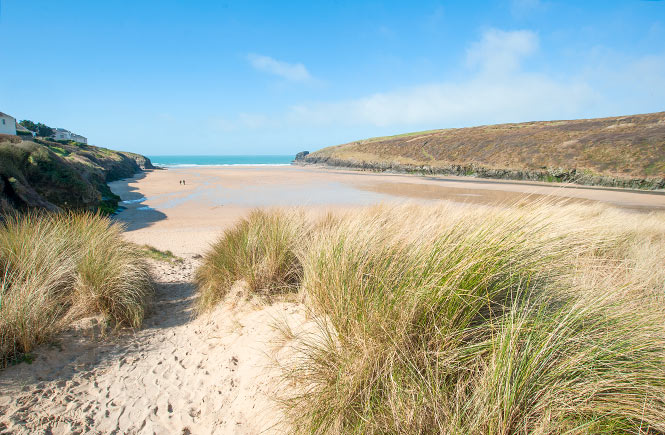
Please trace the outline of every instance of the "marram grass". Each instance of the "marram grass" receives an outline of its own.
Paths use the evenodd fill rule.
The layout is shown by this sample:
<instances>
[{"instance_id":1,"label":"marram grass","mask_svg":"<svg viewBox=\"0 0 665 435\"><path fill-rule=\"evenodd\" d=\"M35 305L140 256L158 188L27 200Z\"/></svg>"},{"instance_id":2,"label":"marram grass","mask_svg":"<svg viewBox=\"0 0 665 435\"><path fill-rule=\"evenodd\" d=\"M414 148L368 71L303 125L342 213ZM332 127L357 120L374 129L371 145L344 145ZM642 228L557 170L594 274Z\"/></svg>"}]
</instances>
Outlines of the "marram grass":
<instances>
[{"instance_id":1,"label":"marram grass","mask_svg":"<svg viewBox=\"0 0 665 435\"><path fill-rule=\"evenodd\" d=\"M268 295L296 289L299 281L300 270L295 251L303 220L297 212L288 213L280 211L268 212L256 210L243 219L233 228L229 230L216 242L205 256L201 267L197 270L195 279L199 287L198 309L204 311L212 307L224 297L234 282L243 280L252 292L258 292Z\"/></svg>"},{"instance_id":2,"label":"marram grass","mask_svg":"<svg viewBox=\"0 0 665 435\"><path fill-rule=\"evenodd\" d=\"M313 332L294 339L297 356L284 370L286 380L297 392L279 399L294 433L438 433L461 434L665 433L665 267L665 221L661 215L634 215L598 207L558 204L530 204L506 209L450 206L377 207L320 218L290 211L258 211L227 233L207 255L199 275L202 304L216 304L236 279L254 283L249 287L258 292L287 287L302 294L316 325ZM239 237L252 243L227 243ZM216 297L205 299L204 294L214 289Z\"/></svg>"},{"instance_id":3,"label":"marram grass","mask_svg":"<svg viewBox=\"0 0 665 435\"><path fill-rule=\"evenodd\" d=\"M122 239L120 226L101 216L88 213L63 213L59 214L30 214L6 216L0 227L0 364L22 353L29 352L38 344L50 338L70 322L85 315L101 315L114 324L138 327L143 319L152 288L146 265L138 248Z\"/></svg>"}]
</instances>

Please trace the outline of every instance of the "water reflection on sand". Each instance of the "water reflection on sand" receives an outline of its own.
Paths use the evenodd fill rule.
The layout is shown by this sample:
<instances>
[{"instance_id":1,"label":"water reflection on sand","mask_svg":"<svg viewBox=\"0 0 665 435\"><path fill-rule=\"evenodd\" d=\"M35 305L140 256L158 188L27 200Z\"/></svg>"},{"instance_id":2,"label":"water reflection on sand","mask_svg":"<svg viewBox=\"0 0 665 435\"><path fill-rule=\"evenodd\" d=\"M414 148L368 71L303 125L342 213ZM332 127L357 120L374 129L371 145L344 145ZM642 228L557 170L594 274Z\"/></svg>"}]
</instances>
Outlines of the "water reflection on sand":
<instances>
[{"instance_id":1,"label":"water reflection on sand","mask_svg":"<svg viewBox=\"0 0 665 435\"><path fill-rule=\"evenodd\" d=\"M296 166L268 167L228 167L213 167L174 168L149 172L130 179L109 183L111 189L122 198L124 209L115 216L126 225L128 238L140 243L164 238L159 249L171 249L175 252L200 252L224 230L255 207L294 206L324 208L353 207L385 202L412 202L429 203L443 201L456 204L475 204L503 206L525 201L537 201L557 198L576 203L601 203L637 212L665 211L665 197L663 192L640 192L624 190L588 188L537 183L474 179L462 177L444 177L438 178L348 171ZM186 185L179 184L185 178Z\"/></svg>"}]
</instances>

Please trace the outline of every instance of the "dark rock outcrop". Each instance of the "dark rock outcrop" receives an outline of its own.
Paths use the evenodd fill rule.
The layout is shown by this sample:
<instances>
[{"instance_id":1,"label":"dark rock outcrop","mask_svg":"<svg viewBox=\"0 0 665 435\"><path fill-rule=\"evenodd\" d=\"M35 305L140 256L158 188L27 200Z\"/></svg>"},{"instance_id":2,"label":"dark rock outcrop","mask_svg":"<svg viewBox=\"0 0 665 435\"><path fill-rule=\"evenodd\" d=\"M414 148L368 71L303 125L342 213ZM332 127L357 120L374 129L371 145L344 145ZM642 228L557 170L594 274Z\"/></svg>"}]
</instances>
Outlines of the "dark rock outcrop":
<instances>
[{"instance_id":1,"label":"dark rock outcrop","mask_svg":"<svg viewBox=\"0 0 665 435\"><path fill-rule=\"evenodd\" d=\"M297 153L295 157L294 162L304 162L307 155L311 154L310 153L309 151L302 151L298 153Z\"/></svg>"},{"instance_id":2,"label":"dark rock outcrop","mask_svg":"<svg viewBox=\"0 0 665 435\"><path fill-rule=\"evenodd\" d=\"M459 165L435 166L349 160L323 156L316 156L310 155L301 162L301 164L316 164L365 171L403 173L426 175L443 175L466 176L491 179L519 180L572 183L583 185L650 190L665 189L665 178L659 177L642 178L601 175L575 169L568 170L560 168L547 168L543 170L520 170L488 168L471 164L467 165Z\"/></svg>"},{"instance_id":3,"label":"dark rock outcrop","mask_svg":"<svg viewBox=\"0 0 665 435\"><path fill-rule=\"evenodd\" d=\"M140 170L156 169L152 164L149 158L142 155L128 152L120 152L118 153L123 154L134 161Z\"/></svg>"}]
</instances>

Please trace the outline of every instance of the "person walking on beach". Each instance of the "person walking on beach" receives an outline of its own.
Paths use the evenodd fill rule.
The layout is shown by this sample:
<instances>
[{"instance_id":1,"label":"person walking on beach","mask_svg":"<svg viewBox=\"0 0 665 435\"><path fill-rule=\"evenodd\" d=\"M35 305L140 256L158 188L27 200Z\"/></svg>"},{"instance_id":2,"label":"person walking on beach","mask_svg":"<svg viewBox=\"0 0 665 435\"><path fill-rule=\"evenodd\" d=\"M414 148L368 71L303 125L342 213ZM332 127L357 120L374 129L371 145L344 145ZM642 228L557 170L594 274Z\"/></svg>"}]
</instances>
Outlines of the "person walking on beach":
<instances>
[{"instance_id":1,"label":"person walking on beach","mask_svg":"<svg viewBox=\"0 0 665 435\"><path fill-rule=\"evenodd\" d=\"M185 180L182 180L183 185L187 184L185 182Z\"/></svg>"},{"instance_id":2,"label":"person walking on beach","mask_svg":"<svg viewBox=\"0 0 665 435\"><path fill-rule=\"evenodd\" d=\"M179 180L179 184L182 185L182 180Z\"/></svg>"}]
</instances>

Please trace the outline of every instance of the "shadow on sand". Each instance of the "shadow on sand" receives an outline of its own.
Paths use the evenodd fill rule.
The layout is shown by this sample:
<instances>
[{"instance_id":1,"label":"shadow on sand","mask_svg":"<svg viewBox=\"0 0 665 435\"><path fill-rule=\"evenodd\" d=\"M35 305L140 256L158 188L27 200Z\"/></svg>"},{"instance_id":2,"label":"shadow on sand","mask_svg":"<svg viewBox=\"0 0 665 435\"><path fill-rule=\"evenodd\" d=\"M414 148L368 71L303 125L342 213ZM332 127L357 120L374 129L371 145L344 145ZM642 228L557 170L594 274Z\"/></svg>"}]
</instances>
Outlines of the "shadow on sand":
<instances>
[{"instance_id":1,"label":"shadow on sand","mask_svg":"<svg viewBox=\"0 0 665 435\"><path fill-rule=\"evenodd\" d=\"M132 177L108 183L112 191L121 197L122 202L118 211L114 214L113 218L125 225L127 231L133 231L151 226L155 222L165 219L166 215L159 211L144 205L142 201L146 199L137 187L130 184L146 177L147 173L153 170L146 170Z\"/></svg>"},{"instance_id":2,"label":"shadow on sand","mask_svg":"<svg viewBox=\"0 0 665 435\"><path fill-rule=\"evenodd\" d=\"M169 329L183 325L193 320L194 314L195 289L193 283L186 281L175 282L155 282L155 300L151 303L143 325L137 330L126 328L101 332L101 324L96 321L86 322L86 326L81 326L68 328L49 342L36 348L33 353L37 359L33 364L20 363L0 371L0 391L20 383L26 388L39 388L45 382L69 382L84 373L84 377L91 376L96 369L106 369L117 364L124 364L139 360L158 342L155 338Z\"/></svg>"},{"instance_id":3,"label":"shadow on sand","mask_svg":"<svg viewBox=\"0 0 665 435\"><path fill-rule=\"evenodd\" d=\"M171 328L183 325L194 319L195 315L194 309L195 293L195 288L192 282L188 281L178 281L174 282L156 282L155 287L156 293L154 302L151 306L142 329L160 329Z\"/></svg>"}]
</instances>

